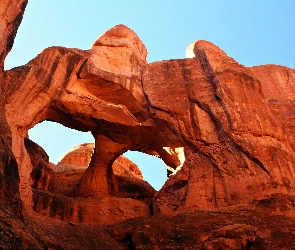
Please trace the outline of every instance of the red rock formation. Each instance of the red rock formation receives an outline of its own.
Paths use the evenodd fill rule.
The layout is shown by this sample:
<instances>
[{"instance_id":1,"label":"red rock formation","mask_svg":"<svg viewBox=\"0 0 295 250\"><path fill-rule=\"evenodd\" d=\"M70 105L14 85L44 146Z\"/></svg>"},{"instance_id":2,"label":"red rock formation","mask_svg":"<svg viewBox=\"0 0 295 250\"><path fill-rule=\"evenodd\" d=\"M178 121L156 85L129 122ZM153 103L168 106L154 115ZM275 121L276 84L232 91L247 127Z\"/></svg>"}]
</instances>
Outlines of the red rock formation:
<instances>
[{"instance_id":1,"label":"red rock formation","mask_svg":"<svg viewBox=\"0 0 295 250\"><path fill-rule=\"evenodd\" d=\"M121 156L113 163L114 174L119 190L113 197L108 197L100 199L92 198L77 197L75 190L88 165L91 156L93 151L93 143L78 145L64 155L57 166L48 162L48 157L42 148L27 138L25 140L26 149L29 154L33 168L31 175L33 182L32 188L33 194L33 210L43 215L72 223L95 224L108 224L136 217L150 217L150 210L148 205L155 191L147 182L143 181L141 173L136 165L126 158Z\"/></svg>"},{"instance_id":2,"label":"red rock formation","mask_svg":"<svg viewBox=\"0 0 295 250\"><path fill-rule=\"evenodd\" d=\"M67 165L82 166L87 167L89 164L91 158L92 152L93 154L94 144L92 143L83 143L85 144L80 144L76 146L71 149L61 157L57 165L59 166L63 165Z\"/></svg>"},{"instance_id":3,"label":"red rock formation","mask_svg":"<svg viewBox=\"0 0 295 250\"><path fill-rule=\"evenodd\" d=\"M81 178L88 166L94 149L94 143L85 143L76 146L66 153L62 157L57 165L53 167L54 172L54 185L53 183L55 193L69 193L79 182ZM135 164L127 158L121 155L113 162L112 169L117 179L123 179L127 177L134 182L141 182L138 180L134 180L134 178L142 180L143 178L142 174L137 165ZM150 196L155 192L151 187L147 188L151 193ZM140 183L145 186L145 181ZM142 190L143 188L137 187Z\"/></svg>"},{"instance_id":4,"label":"red rock formation","mask_svg":"<svg viewBox=\"0 0 295 250\"><path fill-rule=\"evenodd\" d=\"M3 62L1 70L1 146L0 185L1 197L0 208L9 208L26 223L21 224L16 217L3 212L10 222L0 218L0 229L23 240L17 247L55 248L108 249L112 248L149 249L289 249L293 247L295 167L293 130L295 70L283 67L273 66L245 67L226 55L221 49L207 41L198 41L189 45L186 53L190 58L157 62L146 64L147 49L134 32L124 25L118 25L106 32L94 42L89 51L56 47L46 49L26 65L3 72ZM28 130L44 120L54 121L74 129L91 132L95 140L93 153L90 159L89 147L76 149L62 159L58 166L51 166L44 150L26 138ZM172 172L162 189L156 193L149 185L139 178L140 174L132 164L124 159L120 164L115 162L126 150L134 150L159 156ZM1 41L1 58L2 62L10 49L16 29L19 24L26 2L19 1L14 4L7 2L0 4L8 19L0 27L4 35ZM84 241L94 233L105 240L104 244L94 241L88 246ZM0 242L0 246L10 241L6 235ZM53 230L52 224L56 228L63 227L63 232ZM126 168L122 172L122 163ZM77 230L83 235L77 236Z\"/></svg>"},{"instance_id":5,"label":"red rock formation","mask_svg":"<svg viewBox=\"0 0 295 250\"><path fill-rule=\"evenodd\" d=\"M291 99L289 100L295 99L295 88L294 84L295 78L295 73L293 69L282 66L276 65L260 65L262 66L249 67L252 73L257 77L261 84L263 91L265 99Z\"/></svg>"},{"instance_id":6,"label":"red rock formation","mask_svg":"<svg viewBox=\"0 0 295 250\"><path fill-rule=\"evenodd\" d=\"M10 210L14 213L20 215L21 206L19 196L19 177L17 167L17 163L14 154L11 149L11 130L5 118L5 112L4 110L6 94L4 90L4 61L7 55L10 51L13 45L17 30L21 22L25 8L27 4L27 0L18 0L13 2L9 1L2 1L0 4L0 72L0 86L1 84L0 93L0 135L1 139L0 148L1 159L0 164L0 205Z\"/></svg>"},{"instance_id":7,"label":"red rock formation","mask_svg":"<svg viewBox=\"0 0 295 250\"><path fill-rule=\"evenodd\" d=\"M275 65L264 65L260 66L252 67L249 68L255 75L259 80L261 84L263 90L264 96L270 109L275 115L275 116L279 117L281 122L280 125L283 128L285 136L288 138L288 141L294 152L295 148L294 123L295 105L294 100L295 98L294 93L295 74L294 70L286 67Z\"/></svg>"},{"instance_id":8,"label":"red rock formation","mask_svg":"<svg viewBox=\"0 0 295 250\"><path fill-rule=\"evenodd\" d=\"M167 181L165 185L155 197L155 210L162 213L172 213L185 210L215 208L251 202L256 199L262 199L273 193L293 193L294 155L280 124L280 120L271 111L265 101L260 83L250 70L234 61L216 46L208 42L200 41L193 46L195 58L152 63L145 70L143 77L143 87L154 110L156 123L161 123L161 128L168 136L172 132L175 137L181 138L175 146L179 147L181 142L184 149L186 160L181 170ZM161 92L165 93L171 101L167 102L160 97Z\"/></svg>"}]
</instances>

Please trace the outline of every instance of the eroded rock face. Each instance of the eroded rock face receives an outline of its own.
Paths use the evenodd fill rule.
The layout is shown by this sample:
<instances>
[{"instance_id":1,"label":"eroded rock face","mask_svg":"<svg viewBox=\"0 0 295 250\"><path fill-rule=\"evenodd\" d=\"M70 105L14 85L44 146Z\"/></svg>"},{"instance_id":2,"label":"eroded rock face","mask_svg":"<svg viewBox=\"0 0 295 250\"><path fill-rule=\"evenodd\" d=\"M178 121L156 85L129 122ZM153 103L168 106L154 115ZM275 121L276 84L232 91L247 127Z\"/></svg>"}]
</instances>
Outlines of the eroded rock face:
<instances>
[{"instance_id":1,"label":"eroded rock face","mask_svg":"<svg viewBox=\"0 0 295 250\"><path fill-rule=\"evenodd\" d=\"M5 83L4 61L7 55L10 51L13 45L17 30L22 20L23 14L27 4L28 0L18 0L16 1L1 1L0 6L0 86L1 84L0 93L0 139L1 137L0 150L1 159L0 162L0 205L6 209L19 216L21 213L21 205L19 193L19 182L18 165L14 153L11 148L11 138L12 136L10 128L5 117L5 109L4 111L6 94L4 87Z\"/></svg>"},{"instance_id":2,"label":"eroded rock face","mask_svg":"<svg viewBox=\"0 0 295 250\"><path fill-rule=\"evenodd\" d=\"M87 168L90 162L94 149L94 143L83 143L85 144L80 144L74 147L68 152L62 156L56 167L56 171L61 171L61 169L66 169L64 168L74 166L78 167L82 167ZM113 163L112 168L115 174L130 177L138 178L143 179L142 174L137 165L135 164L127 158L121 154Z\"/></svg>"},{"instance_id":3,"label":"eroded rock face","mask_svg":"<svg viewBox=\"0 0 295 250\"><path fill-rule=\"evenodd\" d=\"M280 118L280 126L282 127L290 145L294 152L295 146L294 127L293 123L295 111L294 100L294 93L295 74L294 70L283 66L275 65L263 65L261 66L251 67L249 68L255 75L259 80L263 89L264 96L267 102L269 108L276 116Z\"/></svg>"},{"instance_id":4,"label":"eroded rock face","mask_svg":"<svg viewBox=\"0 0 295 250\"><path fill-rule=\"evenodd\" d=\"M63 156L58 164L52 168L54 172L54 184L51 185L54 189L54 193L65 194L71 194L82 177L88 166L94 149L94 143L84 143L76 146ZM142 174L137 165L121 154L114 162L112 166L112 171L114 172L115 178L119 186L119 194L116 195L128 198L138 198L146 200L148 202L155 192L155 191L143 178Z\"/></svg>"},{"instance_id":5,"label":"eroded rock face","mask_svg":"<svg viewBox=\"0 0 295 250\"><path fill-rule=\"evenodd\" d=\"M122 155L113 163L114 177L118 185L119 191L112 196L99 199L95 197L90 198L80 197L76 193L77 186L87 167L93 151L94 143L87 143L78 145L65 154L57 165L48 162L48 157L45 151L38 145L27 138L25 138L26 149L29 154L33 168L31 175L32 182L33 202L33 210L45 216L69 222L90 225L100 225L109 224L132 218L143 217L151 217L151 212L149 206L152 197L155 191L146 181L142 180L142 174L136 165Z\"/></svg>"},{"instance_id":6,"label":"eroded rock face","mask_svg":"<svg viewBox=\"0 0 295 250\"><path fill-rule=\"evenodd\" d=\"M105 71L110 72L117 74L122 74L126 76L140 76L141 70L147 63L146 59L147 55L147 51L145 46L135 33L126 26L124 25L118 25L113 28L107 31L101 36L92 44L91 49L92 54L90 59L95 65L99 65L100 69Z\"/></svg>"},{"instance_id":7,"label":"eroded rock face","mask_svg":"<svg viewBox=\"0 0 295 250\"><path fill-rule=\"evenodd\" d=\"M234 205L241 203L250 203L254 199L260 199L274 193L293 193L294 153L284 132L279 118L272 112L264 98L262 86L258 79L250 70L236 62L216 46L206 41L197 41L192 48L195 58L158 62L150 64L145 70L143 77L143 86L155 113L154 119L165 128L164 123L172 132L171 137L178 135L178 143L183 145L186 159L182 168L177 174L170 179L155 197L155 211L162 213L173 213L177 211L196 209L204 209ZM163 100L159 95L163 90L169 98L169 102ZM169 135L169 129L164 133ZM169 114L174 113L173 119ZM174 74L166 74L167 71Z\"/></svg>"},{"instance_id":8,"label":"eroded rock face","mask_svg":"<svg viewBox=\"0 0 295 250\"><path fill-rule=\"evenodd\" d=\"M291 249L293 236L285 227L277 231L277 226L294 220L295 159L294 154L295 143L293 122L295 73L293 69L271 65L252 67L245 67L226 55L224 51L207 41L193 42L187 49L188 58L155 62L148 65L146 60L147 50L134 31L123 25L118 25L107 31L95 41L89 50L69 49L61 47L53 47L46 49L25 65L3 72L3 61L10 49L27 1L1 3L1 12L9 14L1 22L1 90L0 94L1 134L1 170L0 175L1 207L8 208L25 221L27 226L16 232L18 218L12 216L8 225L0 225L12 237L22 232L27 241L19 245L25 247L35 244L37 248L71 248L73 243L59 236L50 226L54 219L55 225L63 225L69 238L76 238L72 225L89 236L95 227L114 248L145 249L169 246L184 249L256 249L282 248L284 243ZM50 165L46 152L27 138L27 131L43 120L50 120L81 131L91 131L95 141L94 146L85 145L77 148L65 156L57 166ZM134 150L160 157L172 173L162 189L157 192L145 182L137 168L121 156L126 150ZM50 237L46 238L37 226L36 217ZM195 228L196 237L189 236L187 229ZM93 242L93 246L85 245L85 250L100 244ZM101 226L112 224L112 229ZM263 222L255 217L263 218Z\"/></svg>"}]
</instances>

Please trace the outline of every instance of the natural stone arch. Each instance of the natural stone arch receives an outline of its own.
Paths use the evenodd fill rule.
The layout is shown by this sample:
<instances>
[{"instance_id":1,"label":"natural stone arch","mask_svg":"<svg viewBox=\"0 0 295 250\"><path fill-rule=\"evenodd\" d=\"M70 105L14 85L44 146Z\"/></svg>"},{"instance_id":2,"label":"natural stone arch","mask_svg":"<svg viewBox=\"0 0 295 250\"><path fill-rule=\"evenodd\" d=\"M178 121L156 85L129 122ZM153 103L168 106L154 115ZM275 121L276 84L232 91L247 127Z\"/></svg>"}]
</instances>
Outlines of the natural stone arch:
<instances>
[{"instance_id":1,"label":"natural stone arch","mask_svg":"<svg viewBox=\"0 0 295 250\"><path fill-rule=\"evenodd\" d=\"M168 165L172 167L169 168L178 170L182 167L184 160L184 154L178 152L174 150L168 150L162 147L156 146L156 142L149 144L144 143L140 144L135 144L131 136L129 144L125 143L119 143L115 142L106 136L101 134L95 135L95 144L94 153L89 164L89 167L83 176L79 185L78 194L84 196L107 196L118 192L118 186L114 178L112 168L111 166L116 159L125 152L129 150L137 151L159 157ZM123 141L128 142L127 137Z\"/></svg>"},{"instance_id":2,"label":"natural stone arch","mask_svg":"<svg viewBox=\"0 0 295 250\"><path fill-rule=\"evenodd\" d=\"M32 170L29 157L25 150L24 140L29 129L33 127L38 123L47 120L57 122L67 127L82 131L91 131L95 139L95 151L89 166L82 179L77 191L77 195L90 196L108 196L119 191L111 170L111 165L116 158L127 150L136 150L142 152L149 152L158 154L166 164L172 167L176 167L180 164L178 158L166 151L163 147L176 146L167 139L166 135L158 137L158 126L154 121L148 107L147 101L141 85L141 67L146 64L145 58L146 54L138 54L137 49L133 54L134 48L125 43L123 47L108 47L108 44L102 44L102 49L97 42L90 51L57 47L45 50L26 65L6 72L6 79L7 93L5 110L7 115L7 119L12 131L12 147L19 165L21 190L25 190L21 195L27 204L32 203L29 188L30 179L29 174ZM115 53L126 50L124 55L133 58L130 63L122 68L124 74L118 74L119 68L113 70L117 73L112 73L101 70L102 61L108 60L100 50L106 48L110 50L106 53ZM132 34L134 41L134 32L123 26L126 32ZM109 92L114 91L115 95L107 94L103 91ZM140 40L135 43L142 44ZM140 46L140 51L144 48ZM131 67L130 72L127 67Z\"/></svg>"},{"instance_id":3,"label":"natural stone arch","mask_svg":"<svg viewBox=\"0 0 295 250\"><path fill-rule=\"evenodd\" d=\"M100 212L93 216L87 213L89 204L100 211L103 211L106 207L111 206L111 213L116 212L116 206L125 213L132 217L141 216L149 216L149 213L153 213L149 206L151 200L155 191L146 181L142 180L142 177L136 165L121 156L118 164L118 159L112 164L113 178L118 186L118 190L112 190L112 193L105 194L95 193L93 197L87 196L87 200L78 193L75 193L75 186L88 168L88 164L93 150L93 143L80 145L74 148L63 156L58 165L54 166L48 165L48 158L43 149L28 139L25 139L26 148L30 155L33 165L38 167L31 174L34 180L33 184L34 206L33 210L47 216L53 217L62 220L82 223L93 223L98 220L103 224L116 220L121 220L122 216L108 217L102 219ZM79 161L73 160L74 155L82 156L80 154L88 156ZM39 170L40 176L36 179L36 175ZM98 191L102 190L98 182ZM82 211L85 211L86 215L82 215ZM135 201L130 203L130 198ZM134 209L136 213L130 213ZM114 202L119 202L115 206ZM132 165L131 168L127 165Z\"/></svg>"},{"instance_id":4,"label":"natural stone arch","mask_svg":"<svg viewBox=\"0 0 295 250\"><path fill-rule=\"evenodd\" d=\"M42 149L25 139L25 144L27 151L30 151L31 161L33 158L33 173L31 173L33 181L33 188L41 188L44 190L52 190L55 192L69 195L69 193L73 193L74 186L79 183L81 177L79 173L85 172L85 171L89 165L94 148L94 143L85 143L93 140L90 135L81 137L83 133L79 131L68 128L58 123L45 121L38 124L29 131L29 137L41 146L45 146L44 142L49 139L54 138L54 144L58 145L59 151L55 153L55 161L52 158L47 146L43 148L47 151L42 153ZM130 151L135 153L142 154L138 157L144 157L145 161L153 160L152 158L159 160L158 165L146 164L148 166L152 169L151 172L156 171L159 173L163 174L158 190L164 183L167 179L167 173L164 173L168 166L162 161L157 153L150 150L144 153L137 151ZM121 154L114 162L112 165L112 172L117 174L116 181L119 175L121 176L128 174L129 177L133 177L132 172L132 168L136 171L137 168L137 175L140 173L140 177L135 175L138 178L143 179L142 175L140 172L142 169L140 164L137 166L128 162L125 164L135 166L127 171L122 169L120 172L118 161L127 162ZM80 138L75 144L71 143L71 146L66 147L60 145L67 143L63 141L67 138L64 138L60 133L67 135L70 141L77 137ZM120 181L118 189L114 195L121 194L123 189L127 189L121 183L127 181L121 180ZM34 154L39 154L47 163L49 158L50 165L44 163L40 165L37 161L38 156L34 156ZM68 177L71 179L69 184L62 175L70 175L72 169L74 177ZM48 187L50 181L54 181L53 187ZM34 134L34 130L38 132L38 139ZM59 186L63 186L65 185L69 186L67 188L63 187L59 188ZM70 151L61 156L61 154L69 150ZM59 136L62 136L64 140L60 140ZM172 153L167 148L165 148L170 154ZM150 180L144 179L151 184ZM52 165L51 162L52 162L58 165ZM96 184L99 185L99 179ZM56 131L60 131L57 135ZM130 186L134 186L132 182ZM152 173L149 174L151 178ZM77 143L83 143L78 145Z\"/></svg>"},{"instance_id":5,"label":"natural stone arch","mask_svg":"<svg viewBox=\"0 0 295 250\"><path fill-rule=\"evenodd\" d=\"M111 152L103 167L98 165L95 158L82 179L76 194L87 196L110 196L117 191L117 186L110 173L110 163L125 150L156 151L167 165L176 169L180 162L176 154L169 154L164 148L184 148L186 159L181 170L177 172L177 178L171 178L157 194L161 203L155 200L160 212L167 213L196 207L212 208L250 202L275 192L278 185L287 193L291 192L294 181L286 171L291 173L294 160L294 155L280 123L269 108L264 98L260 82L250 70L236 62L216 46L205 41L199 41L190 47L193 58L156 62L147 65L144 53L137 53L134 47L139 41L133 31L124 26L117 26L127 32L122 41L111 32L105 33L111 37L94 45L91 50L86 51L56 47L45 50L25 66L5 72L5 114L12 133L12 146L20 171L21 197L27 202L31 196L27 191L29 184L28 170L31 166L23 142L28 129L43 120L52 120L81 131L91 131L96 139L97 154L104 149L99 140L106 143ZM93 180L101 178L100 173L102 170L104 183L99 189ZM108 44L113 38L121 46L117 48ZM115 63L112 59L118 52L120 60ZM129 31L132 38L128 43L125 36ZM239 180L241 175L246 175L242 186ZM263 151L254 150L257 146L264 147ZM271 160L274 153L281 156ZM283 185L282 178L291 185ZM175 186L183 190L175 192ZM113 90L117 94L109 95ZM285 168L282 175L278 173ZM118 64L121 59L122 65Z\"/></svg>"},{"instance_id":6,"label":"natural stone arch","mask_svg":"<svg viewBox=\"0 0 295 250\"><path fill-rule=\"evenodd\" d=\"M225 226L229 221L243 222L260 217L270 221L276 217L265 217L265 204L268 213L294 215L294 207L292 203L294 191L294 146L289 144L294 144L292 114L293 107L292 100L285 100L286 96L277 93L293 92L294 70L270 66L260 66L255 69L247 69L226 56L220 49L204 41L193 44L190 55L192 60L175 60L169 63L159 63L154 69L146 70L145 80L150 79L151 75L155 76L151 82L154 84L147 95L150 99L150 106L158 113L152 118L164 121L177 128L176 138L185 142L187 161L177 178L170 178L168 183L154 198L154 204L161 213L172 213L178 216L159 216L151 220L143 220L142 225L136 226L135 235L129 234L130 226L128 221L128 236L126 240L132 239L131 247L145 245L149 239L148 247L183 244L182 239L188 239L188 235L195 240L188 242L187 247L199 245L204 248L219 244L226 246L234 244L247 248L254 246L284 245L285 240L290 247L294 241L286 234L291 230L277 230L279 223L269 225L258 223L258 230L251 226L240 224ZM4 172L4 189L0 191L9 202L0 202L7 208L11 205L16 215L23 216L23 225L4 210L4 228L9 230L17 241L23 237L25 245L40 245L31 235L42 242L41 246L69 246L69 241L60 244L54 241L61 238L58 233L53 234L46 228L48 220L40 220L46 230L31 230L35 225L39 228L38 224L29 224L35 218L26 218L28 213L22 212L18 199L17 165L15 162L14 153L21 168L27 163L24 148L19 139L26 129L26 120L19 121L11 116L22 114L6 102L17 101L10 98L14 87L18 88L22 81L21 74L17 74L12 82L8 79L14 75L11 71L4 77L9 80L2 85L1 92L7 113L2 111L2 130L6 133L2 136L3 150L2 161ZM185 222L192 221L200 221L210 225L200 234L195 230L196 237L182 230L196 225L185 223L179 224L180 220ZM7 20L6 37L12 38L21 18L21 14ZM177 228L170 233L173 237L163 242L162 230L167 237L167 232L158 228L159 223L166 228ZM147 118L143 113L131 111L131 113L140 123ZM8 38L2 55L2 61L12 45L12 40ZM270 92L261 89L262 82L269 87L273 84L278 88ZM10 132L18 134L12 138L13 153L10 152ZM163 102L161 96L170 93L169 102ZM175 145L169 140L161 140L161 144ZM52 222L57 229L60 225L66 230L65 224ZM159 92L159 84L163 78L164 88ZM239 221L240 214L239 207L246 216ZM274 238L287 235L278 243ZM270 75L280 75L279 79L271 79ZM273 235L261 241L261 235ZM10 10L16 9L20 6L9 5ZM287 80L282 76L282 71L287 72ZM181 116L181 108L189 112ZM88 246L95 245L100 245L93 240ZM195 208L207 211L192 212ZM70 240L79 234L70 234ZM204 215L213 219L203 220ZM124 41L120 46L128 47ZM257 205L252 214L251 207ZM160 233L156 239L154 231ZM82 213L77 212L79 221ZM16 228L17 234L9 229ZM228 206L249 203L242 206ZM226 210L230 216L223 216ZM271 112L279 116L273 118ZM113 204L121 200L113 199ZM218 208L208 213L214 206ZM6 114L9 126L5 122ZM72 127L76 123L68 122ZM226 209L217 209L227 205ZM124 38L124 33L117 32ZM163 135L168 130L162 129ZM265 228L270 229L264 234ZM170 88L165 90L165 84ZM189 105L180 101L185 100ZM3 81L3 72L0 72ZM72 245L77 244L75 239ZM211 227L213 221L215 228ZM194 217L188 215L199 215Z\"/></svg>"}]
</instances>

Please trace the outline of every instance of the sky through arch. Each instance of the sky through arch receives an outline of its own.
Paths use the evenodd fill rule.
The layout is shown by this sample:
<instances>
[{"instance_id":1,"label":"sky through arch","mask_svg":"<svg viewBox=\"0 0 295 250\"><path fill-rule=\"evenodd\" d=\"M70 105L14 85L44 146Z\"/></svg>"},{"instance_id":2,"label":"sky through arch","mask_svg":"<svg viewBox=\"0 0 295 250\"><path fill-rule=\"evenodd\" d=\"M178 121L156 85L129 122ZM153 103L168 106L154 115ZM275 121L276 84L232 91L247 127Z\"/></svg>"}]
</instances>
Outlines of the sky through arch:
<instances>
[{"instance_id":1,"label":"sky through arch","mask_svg":"<svg viewBox=\"0 0 295 250\"><path fill-rule=\"evenodd\" d=\"M54 122L45 121L36 125L36 126L29 130L29 138L41 146L46 152L49 156L49 161L55 164L57 164L63 155L69 151L70 149L79 144L94 142L94 139L90 132L83 132L68 128L58 123ZM160 189L167 179L167 172L166 167L163 161L157 157L135 151L127 151L124 155L136 164L142 172L144 180L150 183L156 190Z\"/></svg>"},{"instance_id":2,"label":"sky through arch","mask_svg":"<svg viewBox=\"0 0 295 250\"><path fill-rule=\"evenodd\" d=\"M148 62L178 58L184 58L187 45L196 40L207 40L215 44L240 63L248 66L266 64L277 64L295 68L295 1L263 0L252 0L244 1L226 0L222 1L214 0L161 0L138 1L132 0L113 1L97 0L78 1L42 0L30 0L25 11L24 18L17 33L14 45L5 62L5 68L8 69L25 64L36 56L41 51L50 46L62 46L72 48L89 49L92 43L105 31L118 24L125 24L136 32L148 49ZM94 140L88 132L73 137L69 131L62 126L52 126L57 136L52 136L47 125L38 132L37 128L44 125L40 124L29 133L32 139L37 142L42 142L41 146L45 147L53 162L57 162L62 154L75 145ZM55 140L59 138L59 143L54 143L49 147L43 145ZM136 159L141 155L137 154Z\"/></svg>"}]
</instances>

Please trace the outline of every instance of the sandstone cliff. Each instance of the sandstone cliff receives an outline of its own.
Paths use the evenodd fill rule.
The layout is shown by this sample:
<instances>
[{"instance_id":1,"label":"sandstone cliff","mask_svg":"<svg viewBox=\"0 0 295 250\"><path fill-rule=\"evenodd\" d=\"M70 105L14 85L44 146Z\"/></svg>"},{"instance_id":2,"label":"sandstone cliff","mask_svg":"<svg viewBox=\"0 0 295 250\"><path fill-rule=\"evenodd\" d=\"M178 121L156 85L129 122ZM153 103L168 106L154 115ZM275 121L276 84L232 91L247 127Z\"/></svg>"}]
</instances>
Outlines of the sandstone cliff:
<instances>
[{"instance_id":1,"label":"sandstone cliff","mask_svg":"<svg viewBox=\"0 0 295 250\"><path fill-rule=\"evenodd\" d=\"M0 3L0 73L0 129L1 144L0 149L1 158L0 165L0 191L1 197L0 204L5 208L20 216L21 211L21 205L19 197L19 183L18 168L14 154L11 148L11 131L5 117L5 91L3 90L4 82L4 60L11 49L13 45L17 30L21 22L25 8L27 4L27 0L20 0L13 3L10 1L5 1Z\"/></svg>"},{"instance_id":2,"label":"sandstone cliff","mask_svg":"<svg viewBox=\"0 0 295 250\"><path fill-rule=\"evenodd\" d=\"M207 41L196 41L187 47L188 58L146 63L147 50L134 31L123 25L118 25L107 31L95 41L89 50L71 49L60 47L47 48L25 65L7 71L3 71L3 62L11 48L27 2L19 0L1 3L0 78L1 87L0 98L1 102L0 216L0 248L10 249L294 249L295 202L294 191L295 184L294 125L295 70L281 66L270 65L251 67L241 65L215 45ZM95 140L94 145L86 144L78 146L66 154L57 165L51 164L45 151L27 137L28 130L44 120L54 121L73 129L91 132ZM162 188L157 192L145 181L136 165L121 156L126 150L133 150L159 157L163 160L171 174Z\"/></svg>"}]
</instances>

